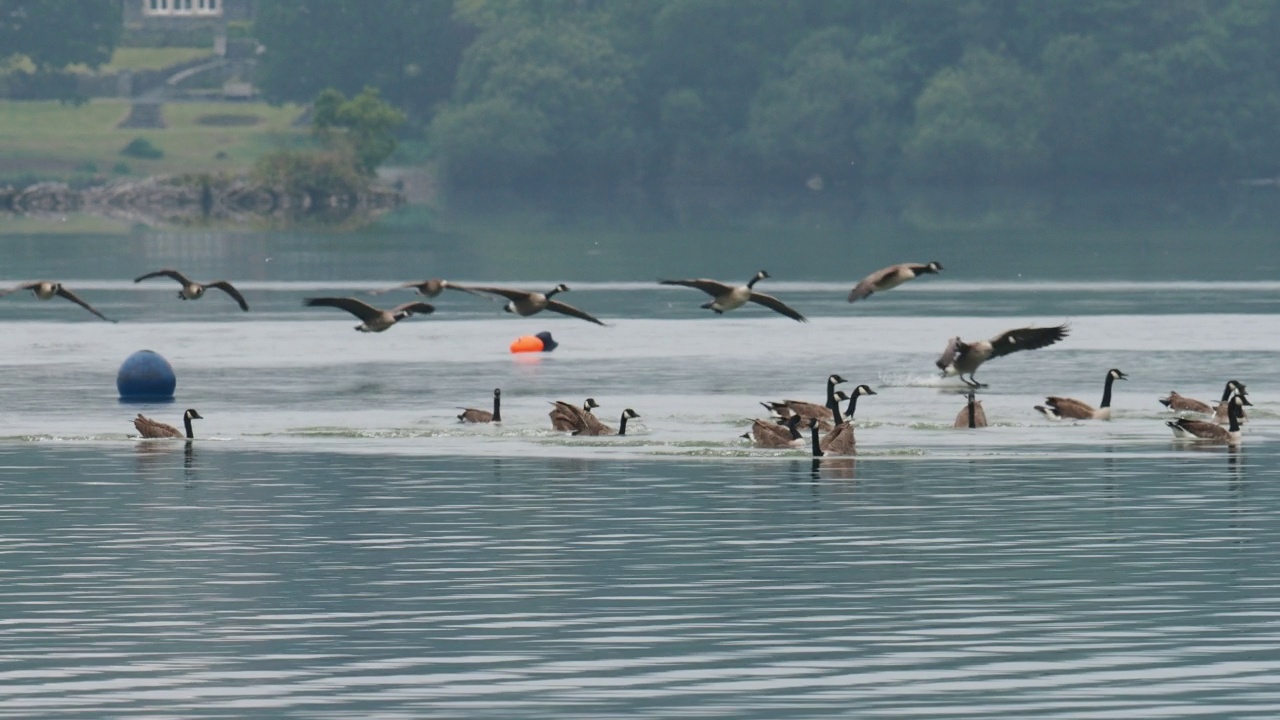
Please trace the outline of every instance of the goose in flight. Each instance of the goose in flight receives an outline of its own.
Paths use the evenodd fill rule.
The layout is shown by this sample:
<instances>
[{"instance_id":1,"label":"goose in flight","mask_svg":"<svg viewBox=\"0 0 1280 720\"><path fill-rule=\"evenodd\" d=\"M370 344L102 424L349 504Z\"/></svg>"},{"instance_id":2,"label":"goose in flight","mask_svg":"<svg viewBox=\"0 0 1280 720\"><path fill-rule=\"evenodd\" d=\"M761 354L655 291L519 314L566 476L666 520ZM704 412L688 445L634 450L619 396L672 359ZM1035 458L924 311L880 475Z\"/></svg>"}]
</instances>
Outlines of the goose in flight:
<instances>
[{"instance_id":1,"label":"goose in flight","mask_svg":"<svg viewBox=\"0 0 1280 720\"><path fill-rule=\"evenodd\" d=\"M424 315L434 312L434 307L427 303L418 301L399 305L388 310L379 309L354 298L336 297L305 298L304 304L309 307L335 307L346 311L363 321L354 328L361 332L383 332L398 322L412 315L420 314Z\"/></svg>"},{"instance_id":2,"label":"goose in flight","mask_svg":"<svg viewBox=\"0 0 1280 720\"><path fill-rule=\"evenodd\" d=\"M43 300L47 300L57 296L68 300L80 306L100 318L109 322L117 322L106 317L65 287L61 283L52 281L33 281L18 285L0 292L0 297L23 290L31 290L36 298Z\"/></svg>"},{"instance_id":3,"label":"goose in flight","mask_svg":"<svg viewBox=\"0 0 1280 720\"><path fill-rule=\"evenodd\" d=\"M1106 376L1101 404L1096 408L1082 401L1071 398L1052 396L1046 397L1046 405L1034 407L1049 419L1057 420L1066 419L1085 419L1111 420L1111 411L1112 387L1115 380L1126 380L1128 375L1117 369L1110 369Z\"/></svg>"},{"instance_id":4,"label":"goose in flight","mask_svg":"<svg viewBox=\"0 0 1280 720\"><path fill-rule=\"evenodd\" d=\"M581 319L604 326L603 322L588 313L552 298L559 293L569 291L569 287L562 283L545 293L498 287L471 286L470 290L485 293L495 294L506 298L510 301L503 307L505 311L523 316L529 316L546 310Z\"/></svg>"},{"instance_id":5,"label":"goose in flight","mask_svg":"<svg viewBox=\"0 0 1280 720\"><path fill-rule=\"evenodd\" d=\"M705 309L710 309L719 314L738 308L749 302L760 304L799 322L807 322L806 318L795 310L771 295L754 291L753 287L757 282L771 276L764 270L760 270L746 285L731 286L715 280L698 278L694 279L668 280L659 280L660 284L690 287L703 291L712 297L711 301L700 306Z\"/></svg>"},{"instance_id":6,"label":"goose in flight","mask_svg":"<svg viewBox=\"0 0 1280 720\"><path fill-rule=\"evenodd\" d=\"M414 289L417 294L429 298L433 298L439 295L446 289L458 290L482 297L484 296L469 288L441 279L431 279L423 281L412 281L386 288L368 291L369 295L378 295L400 289Z\"/></svg>"},{"instance_id":7,"label":"goose in flight","mask_svg":"<svg viewBox=\"0 0 1280 720\"><path fill-rule=\"evenodd\" d=\"M890 266L872 273L861 280L849 293L847 299L851 303L866 298L876 292L886 291L894 288L923 274L935 274L943 269L942 265L934 260L926 264L903 263Z\"/></svg>"},{"instance_id":8,"label":"goose in flight","mask_svg":"<svg viewBox=\"0 0 1280 720\"><path fill-rule=\"evenodd\" d=\"M935 363L945 377L955 375L968 385L975 387L984 386L973 377L976 370L988 359L999 357L1021 350L1031 350L1043 348L1062 340L1068 334L1069 326L1065 324L1051 327L1028 327L1009 330L988 340L965 342L959 336L951 338L942 354Z\"/></svg>"},{"instance_id":9,"label":"goose in flight","mask_svg":"<svg viewBox=\"0 0 1280 720\"><path fill-rule=\"evenodd\" d=\"M249 307L246 301L239 291L228 281L222 280L206 283L198 283L189 279L179 271L167 268L145 274L134 279L135 284L152 277L168 277L178 282L182 286L178 294L179 298L185 300L194 300L203 297L207 289L214 288L221 290L231 296L238 304L243 311L248 311Z\"/></svg>"}]
</instances>

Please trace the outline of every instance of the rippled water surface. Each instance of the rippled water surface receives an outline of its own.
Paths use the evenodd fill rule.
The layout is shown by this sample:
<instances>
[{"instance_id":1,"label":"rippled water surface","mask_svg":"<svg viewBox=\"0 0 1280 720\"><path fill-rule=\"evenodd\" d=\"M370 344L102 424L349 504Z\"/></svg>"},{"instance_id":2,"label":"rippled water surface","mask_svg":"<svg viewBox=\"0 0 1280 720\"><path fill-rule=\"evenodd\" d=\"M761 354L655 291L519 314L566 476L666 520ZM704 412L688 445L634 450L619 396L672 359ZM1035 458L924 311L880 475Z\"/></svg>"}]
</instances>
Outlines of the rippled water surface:
<instances>
[{"instance_id":1,"label":"rippled water surface","mask_svg":"<svg viewBox=\"0 0 1280 720\"><path fill-rule=\"evenodd\" d=\"M638 281L575 282L565 299L606 319L604 328L565 318L513 318L488 301L460 294L437 298L437 312L378 335L356 334L344 312L301 307L303 296L352 293L398 281L394 246L382 255L384 275L334 279L299 261L277 276L259 271L265 257L182 256L195 276L237 276L255 311L241 314L225 296L179 303L175 285L133 286L124 270L80 260L66 280L119 325L100 322L72 305L15 295L0 300L0 717L11 718L1053 717L1273 717L1280 704L1280 412L1272 382L1280 373L1276 284L1266 281L926 279L857 306L843 302L849 285L822 275L769 282L812 321L802 325L753 307L719 318L703 314L700 293ZM820 399L829 372L877 389L857 406L859 457L812 460L804 449L754 450L738 438L769 399ZM937 378L932 363L949 336L988 337L1013 326L1068 322L1073 329L1059 346L993 360L979 371L990 428L954 431L960 385ZM1253 406L1240 448L1175 444L1156 398L1172 390L1214 400L1229 377L1248 383ZM179 374L175 404L119 404L113 380L123 358L144 347L164 354ZM640 413L624 437L575 438L550 431L548 401L591 396L611 424L626 407ZM1031 409L1049 393L1098 402L1107 369L1122 368L1111 423L1049 423ZM177 425L187 406L200 411L193 443L134 440L130 420L137 411ZM459 425L458 406L488 407L493 387L504 390L501 426ZM507 353L513 337L550 329L562 347L534 357ZM479 276L462 280L551 286L559 280ZM5 283L50 272L27 259Z\"/></svg>"}]
</instances>

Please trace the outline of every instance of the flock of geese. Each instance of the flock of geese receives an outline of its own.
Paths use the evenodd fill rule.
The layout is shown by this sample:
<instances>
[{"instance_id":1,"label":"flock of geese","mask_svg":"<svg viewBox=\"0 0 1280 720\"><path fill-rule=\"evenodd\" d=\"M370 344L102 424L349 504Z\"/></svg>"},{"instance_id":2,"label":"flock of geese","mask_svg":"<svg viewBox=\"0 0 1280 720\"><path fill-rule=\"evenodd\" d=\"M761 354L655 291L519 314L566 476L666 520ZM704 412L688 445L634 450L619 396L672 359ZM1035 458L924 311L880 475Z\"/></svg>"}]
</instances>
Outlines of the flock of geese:
<instances>
[{"instance_id":1,"label":"flock of geese","mask_svg":"<svg viewBox=\"0 0 1280 720\"><path fill-rule=\"evenodd\" d=\"M877 394L864 383L847 394L835 388L847 380L834 373L828 377L824 404L791 400L761 403L771 412L770 419L756 419L744 437L760 448L802 447L805 441L800 427L808 428L814 456L856 454L853 419L859 397ZM1018 351L1045 348L1066 338L1070 327L1065 323L1057 326L1014 328L986 340L968 341L953 336L935 363L944 377L955 376L968 386L967 401L954 420L955 428L986 428L986 414L972 389L986 387L975 378L975 372L988 360ZM1176 438L1232 444L1239 443L1248 400L1245 384L1229 380L1216 406L1172 392L1159 402L1180 416L1167 422ZM555 298L570 289L563 282L546 292L491 286L461 285L438 278L369 291L370 296L409 288L423 298L434 298L446 290L506 298L505 311L527 317L546 310L605 326L597 317ZM659 280L659 284L694 288L712 298L699 307L723 314L753 302L799 322L807 322L803 315L776 297L755 290L756 283L771 276L761 269L747 283L735 285L704 278ZM408 317L434 313L435 307L420 299L383 310L354 297L314 297L303 300L307 307L332 307L346 311L361 321L354 329L363 332L383 332ZM581 406L557 400L549 414L553 429L580 436L625 435L628 420L640 417L631 407L622 412L617 430L599 420L592 411L600 406L591 397ZM1128 377L1114 367L1106 374L1101 402L1097 407L1073 398L1050 396L1034 409L1051 420L1110 420L1113 383ZM941 272L942 264L935 262L895 264L865 276L846 296L851 303L894 288L920 276ZM135 277L134 283L165 276L181 285L177 296L183 300L198 300L213 288L233 298L242 311L250 311L245 297L227 280L198 283L176 269L166 268ZM0 297L27 289L41 301L59 297L76 304L103 320L115 323L59 282L44 280L23 283L0 291ZM194 438L191 421L202 417L195 409L187 409L183 416L184 430L138 415L133 424L143 438ZM492 411L465 407L457 420L467 423L501 423L501 390L494 389ZM849 402L843 413L839 403Z\"/></svg>"}]
</instances>

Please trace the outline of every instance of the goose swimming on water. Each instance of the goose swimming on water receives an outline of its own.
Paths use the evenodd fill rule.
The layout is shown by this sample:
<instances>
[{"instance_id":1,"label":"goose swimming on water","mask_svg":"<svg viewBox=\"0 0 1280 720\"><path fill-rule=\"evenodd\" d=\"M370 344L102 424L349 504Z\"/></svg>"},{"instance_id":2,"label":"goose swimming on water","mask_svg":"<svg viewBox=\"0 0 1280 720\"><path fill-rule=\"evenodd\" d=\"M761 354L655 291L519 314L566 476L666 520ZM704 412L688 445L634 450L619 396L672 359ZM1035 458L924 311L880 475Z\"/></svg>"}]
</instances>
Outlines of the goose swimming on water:
<instances>
[{"instance_id":1,"label":"goose swimming on water","mask_svg":"<svg viewBox=\"0 0 1280 720\"><path fill-rule=\"evenodd\" d=\"M457 416L459 421L469 423L501 423L500 404L500 400L501 392L499 388L495 388L493 392L493 407L492 412L473 408L460 408L464 411Z\"/></svg>"},{"instance_id":2,"label":"goose swimming on water","mask_svg":"<svg viewBox=\"0 0 1280 720\"><path fill-rule=\"evenodd\" d=\"M1106 376L1101 404L1096 408L1082 401L1076 399L1056 396L1047 396L1045 406L1038 405L1034 408L1046 417L1053 420L1070 419L1081 419L1111 420L1111 411L1112 387L1115 380L1126 380L1128 375L1115 368L1109 370Z\"/></svg>"},{"instance_id":3,"label":"goose swimming on water","mask_svg":"<svg viewBox=\"0 0 1280 720\"><path fill-rule=\"evenodd\" d=\"M434 312L434 306L424 302L414 302L402 304L388 310L379 309L355 298L337 297L306 298L303 303L309 307L335 307L346 311L363 321L354 328L361 332L382 332L411 315L424 315Z\"/></svg>"},{"instance_id":4,"label":"goose swimming on water","mask_svg":"<svg viewBox=\"0 0 1280 720\"><path fill-rule=\"evenodd\" d=\"M1051 327L1029 327L1008 330L988 340L965 342L959 336L951 338L942 354L935 363L945 377L954 375L970 386L983 387L973 375L985 361L1021 350L1033 350L1049 346L1063 339L1068 334L1069 326L1065 324Z\"/></svg>"},{"instance_id":5,"label":"goose swimming on water","mask_svg":"<svg viewBox=\"0 0 1280 720\"><path fill-rule=\"evenodd\" d=\"M37 299L46 300L56 297L60 297L75 303L103 320L114 323L118 322L108 318L81 299L59 282L45 280L24 283L0 292L0 297L23 290L30 290Z\"/></svg>"},{"instance_id":6,"label":"goose swimming on water","mask_svg":"<svg viewBox=\"0 0 1280 720\"><path fill-rule=\"evenodd\" d=\"M967 403L958 413L953 424L953 428L981 428L989 426L982 405L982 401L976 399L974 392L968 392L967 397Z\"/></svg>"},{"instance_id":7,"label":"goose swimming on water","mask_svg":"<svg viewBox=\"0 0 1280 720\"><path fill-rule=\"evenodd\" d=\"M751 439L756 447L763 448L776 448L799 447L804 439L797 429L803 418L799 415L792 415L781 425L760 419L753 420L752 428L748 433L744 433L741 437Z\"/></svg>"},{"instance_id":8,"label":"goose swimming on water","mask_svg":"<svg viewBox=\"0 0 1280 720\"><path fill-rule=\"evenodd\" d=\"M185 433L174 426L148 418L139 413L133 422L135 428L143 438L177 438L194 439L193 430L191 420L204 418L194 409L187 409L184 413L183 418Z\"/></svg>"},{"instance_id":9,"label":"goose swimming on water","mask_svg":"<svg viewBox=\"0 0 1280 720\"><path fill-rule=\"evenodd\" d=\"M747 284L733 286L714 280L701 278L674 280L659 280L660 284L681 286L699 289L714 298L700 307L713 310L718 315L740 307L749 302L760 304L799 322L807 322L806 318L798 312L773 296L754 291L754 286L757 282L771 276L764 270L760 270Z\"/></svg>"},{"instance_id":10,"label":"goose swimming on water","mask_svg":"<svg viewBox=\"0 0 1280 720\"><path fill-rule=\"evenodd\" d=\"M470 286L470 290L499 295L510 300L503 308L508 312L524 316L529 316L545 310L581 319L603 326L606 324L590 314L570 305L553 299L556 294L569 291L569 287L562 283L546 293L535 292L517 289L494 287Z\"/></svg>"},{"instance_id":11,"label":"goose swimming on water","mask_svg":"<svg viewBox=\"0 0 1280 720\"><path fill-rule=\"evenodd\" d=\"M207 289L213 288L221 290L233 298L243 311L248 311L249 307L245 299L237 289L228 281L222 280L206 283L199 283L191 280L180 272L174 269L167 268L145 274L134 279L133 283L138 283L144 280L155 277L168 277L180 283L181 287L177 297L184 300L194 300L203 297Z\"/></svg>"},{"instance_id":12,"label":"goose swimming on water","mask_svg":"<svg viewBox=\"0 0 1280 720\"><path fill-rule=\"evenodd\" d=\"M564 432L576 431L580 427L590 427L601 422L595 416L592 410L601 406L592 398L587 398L581 408L563 401L555 401L553 409L549 413L553 429Z\"/></svg>"},{"instance_id":13,"label":"goose swimming on water","mask_svg":"<svg viewBox=\"0 0 1280 720\"><path fill-rule=\"evenodd\" d=\"M619 428L616 432L609 426L599 422L589 425L584 423L571 433L576 436L601 436L614 435L623 436L626 434L627 420L641 417L633 409L627 408L621 413Z\"/></svg>"},{"instance_id":14,"label":"goose swimming on water","mask_svg":"<svg viewBox=\"0 0 1280 720\"><path fill-rule=\"evenodd\" d=\"M849 293L847 299L849 303L866 298L876 292L886 291L896 287L923 274L935 274L944 269L939 262L933 261L926 264L903 263L890 266L877 271L865 277Z\"/></svg>"},{"instance_id":15,"label":"goose swimming on water","mask_svg":"<svg viewBox=\"0 0 1280 720\"><path fill-rule=\"evenodd\" d=\"M1175 420L1166 421L1166 425L1171 428L1176 439L1236 444L1241 440L1240 421L1244 405L1252 405L1244 395L1236 394L1227 403L1228 422L1229 426L1225 428L1215 422L1179 418Z\"/></svg>"}]
</instances>

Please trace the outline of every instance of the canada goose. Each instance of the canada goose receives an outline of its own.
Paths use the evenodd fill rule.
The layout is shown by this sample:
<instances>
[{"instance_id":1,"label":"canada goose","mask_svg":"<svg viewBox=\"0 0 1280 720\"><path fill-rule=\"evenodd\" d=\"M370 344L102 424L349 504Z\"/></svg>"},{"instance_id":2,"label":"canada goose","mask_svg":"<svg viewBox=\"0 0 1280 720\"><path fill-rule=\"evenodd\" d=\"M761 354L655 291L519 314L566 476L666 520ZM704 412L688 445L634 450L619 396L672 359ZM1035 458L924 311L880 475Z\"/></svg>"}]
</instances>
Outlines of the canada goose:
<instances>
[{"instance_id":1,"label":"canada goose","mask_svg":"<svg viewBox=\"0 0 1280 720\"><path fill-rule=\"evenodd\" d=\"M845 418L842 422L835 423L833 427L821 439L821 447L827 454L840 455L856 455L856 441L853 421L858 397L878 394L868 386L863 384L855 388L848 397L849 403L848 407L844 414Z\"/></svg>"},{"instance_id":2,"label":"canada goose","mask_svg":"<svg viewBox=\"0 0 1280 720\"><path fill-rule=\"evenodd\" d=\"M1227 408L1229 426L1225 428L1213 422L1182 418L1166 421L1166 425L1171 428L1176 439L1184 439L1197 441L1220 442L1230 444L1239 443L1241 438L1240 427L1240 420L1244 405L1252 405L1244 395L1236 394L1227 403Z\"/></svg>"},{"instance_id":3,"label":"canada goose","mask_svg":"<svg viewBox=\"0 0 1280 720\"><path fill-rule=\"evenodd\" d=\"M305 299L304 304L309 307L334 307L347 311L363 321L354 328L361 332L383 332L401 320L416 314L429 314L434 312L434 306L424 302L414 302L402 304L388 310L376 308L354 298L322 297Z\"/></svg>"},{"instance_id":4,"label":"canada goose","mask_svg":"<svg viewBox=\"0 0 1280 720\"><path fill-rule=\"evenodd\" d=\"M858 397L868 395L874 395L878 394L867 385L861 384L854 389L852 393L848 396L849 402L846 410L844 414L846 418L852 419L855 413Z\"/></svg>"},{"instance_id":5,"label":"canada goose","mask_svg":"<svg viewBox=\"0 0 1280 720\"><path fill-rule=\"evenodd\" d=\"M834 423L834 418L838 418L840 413L839 404L850 397L842 391L835 391L831 396L831 405L827 406L801 401L761 402L760 404L777 415L780 419L785 420L794 415L799 415L804 420L812 419L818 421L823 430L830 430Z\"/></svg>"},{"instance_id":6,"label":"canada goose","mask_svg":"<svg viewBox=\"0 0 1280 720\"><path fill-rule=\"evenodd\" d=\"M719 314L738 308L748 302L755 302L788 317L801 322L808 322L801 314L772 296L754 291L753 287L759 280L771 277L765 270L761 270L745 285L730 286L715 280L703 279L659 280L660 284L684 286L698 289L712 296L713 300L700 306L705 309L710 309Z\"/></svg>"},{"instance_id":7,"label":"canada goose","mask_svg":"<svg viewBox=\"0 0 1280 720\"><path fill-rule=\"evenodd\" d=\"M935 274L944 269L939 262L932 261L927 264L921 264L905 263L893 265L874 272L862 279L849 293L847 299L849 303L864 299L876 292L886 291L896 287L923 274Z\"/></svg>"},{"instance_id":8,"label":"canada goose","mask_svg":"<svg viewBox=\"0 0 1280 720\"><path fill-rule=\"evenodd\" d=\"M457 416L459 421L469 423L497 423L501 422L500 407L500 398L501 392L499 388L495 388L493 392L493 408L492 412L471 408L462 408L463 412Z\"/></svg>"},{"instance_id":9,"label":"canada goose","mask_svg":"<svg viewBox=\"0 0 1280 720\"><path fill-rule=\"evenodd\" d=\"M752 439L755 446L762 448L777 448L796 447L800 445L803 439L797 428L803 418L798 415L792 415L782 425L759 419L754 420L750 431L742 436Z\"/></svg>"},{"instance_id":10,"label":"canada goose","mask_svg":"<svg viewBox=\"0 0 1280 720\"><path fill-rule=\"evenodd\" d=\"M838 414L838 404L835 399L836 392L835 388L837 384L848 382L838 374L830 374L827 380L826 387L826 399L824 405L804 401L786 400L779 402L766 402L762 403L766 408L778 413L784 418L793 413L799 413L807 417L824 418ZM848 396L839 398L843 399Z\"/></svg>"},{"instance_id":11,"label":"canada goose","mask_svg":"<svg viewBox=\"0 0 1280 720\"><path fill-rule=\"evenodd\" d=\"M1114 381L1127 379L1127 375L1118 369L1112 369L1107 372L1101 404L1096 410L1093 406L1075 399L1053 396L1047 397L1045 406L1034 406L1037 410L1050 419L1058 420L1065 419L1086 419L1111 420L1111 410L1112 386Z\"/></svg>"},{"instance_id":12,"label":"canada goose","mask_svg":"<svg viewBox=\"0 0 1280 720\"><path fill-rule=\"evenodd\" d=\"M980 400L976 400L974 392L968 392L967 397L967 403L959 412L953 424L953 428L980 428L989 426Z\"/></svg>"},{"instance_id":13,"label":"canada goose","mask_svg":"<svg viewBox=\"0 0 1280 720\"><path fill-rule=\"evenodd\" d=\"M1223 424L1227 421L1226 404L1232 395L1237 392L1247 395L1245 385L1236 380L1229 380L1225 383L1221 399L1216 408L1208 403L1181 395L1172 390L1167 397L1157 399L1160 403L1170 410L1176 412L1191 412L1205 414L1221 414Z\"/></svg>"},{"instance_id":14,"label":"canada goose","mask_svg":"<svg viewBox=\"0 0 1280 720\"><path fill-rule=\"evenodd\" d=\"M137 415L133 422L134 426L143 438L169 438L190 439L194 438L191 420L204 418L194 409L187 409L182 416L185 428L185 434L176 427L150 419L141 414Z\"/></svg>"},{"instance_id":15,"label":"canada goose","mask_svg":"<svg viewBox=\"0 0 1280 720\"><path fill-rule=\"evenodd\" d=\"M0 292L0 297L22 290L31 290L36 298L43 300L47 300L57 296L68 300L82 307L98 317L109 322L117 322L106 317L65 287L61 283L53 281L34 281L18 285Z\"/></svg>"},{"instance_id":16,"label":"canada goose","mask_svg":"<svg viewBox=\"0 0 1280 720\"><path fill-rule=\"evenodd\" d=\"M553 429L566 432L577 430L580 425L590 426L593 420L599 424L591 410L601 406L592 398L587 398L581 409L563 401L554 401L555 406L549 413Z\"/></svg>"},{"instance_id":17,"label":"canada goose","mask_svg":"<svg viewBox=\"0 0 1280 720\"><path fill-rule=\"evenodd\" d=\"M586 426L588 425L581 426L572 433L573 435L590 436L597 436L612 435L625 436L628 419L641 417L634 410L627 408L621 413L619 429L615 432L611 427L597 421L594 425Z\"/></svg>"},{"instance_id":18,"label":"canada goose","mask_svg":"<svg viewBox=\"0 0 1280 720\"><path fill-rule=\"evenodd\" d=\"M967 384L974 387L983 387L974 377L974 373L986 360L1006 355L1019 350L1032 350L1042 348L1062 340L1068 334L1069 326L1065 324L1052 327L1028 327L1009 330L991 339L967 343L957 336L951 339L943 353L934 364L942 370L943 377L957 375ZM967 374L969 379L963 377Z\"/></svg>"},{"instance_id":19,"label":"canada goose","mask_svg":"<svg viewBox=\"0 0 1280 720\"><path fill-rule=\"evenodd\" d=\"M226 280L220 280L203 284L192 281L180 272L176 270L167 268L142 275L134 279L135 284L150 278L164 276L175 280L182 285L177 297L184 300L194 300L203 297L207 289L214 288L224 291L234 299L243 311L248 311L249 307L246 301L239 291Z\"/></svg>"},{"instance_id":20,"label":"canada goose","mask_svg":"<svg viewBox=\"0 0 1280 720\"><path fill-rule=\"evenodd\" d=\"M423 281L412 281L386 288L368 291L368 295L378 295L396 290L413 288L417 294L426 297L433 298L439 295L446 289L458 290L481 297L485 296L467 287L451 283L442 279L430 279Z\"/></svg>"},{"instance_id":21,"label":"canada goose","mask_svg":"<svg viewBox=\"0 0 1280 720\"><path fill-rule=\"evenodd\" d=\"M529 316L546 310L582 319L603 326L603 322L589 314L565 303L552 299L558 293L569 291L568 285L561 283L547 293L543 293L507 288L473 286L469 289L479 292L499 295L510 300L503 308L508 312L524 316Z\"/></svg>"},{"instance_id":22,"label":"canada goose","mask_svg":"<svg viewBox=\"0 0 1280 720\"><path fill-rule=\"evenodd\" d=\"M815 420L810 420L808 424L811 432L812 454L815 458L822 457L827 453L822 449L819 431L819 425Z\"/></svg>"}]
</instances>

